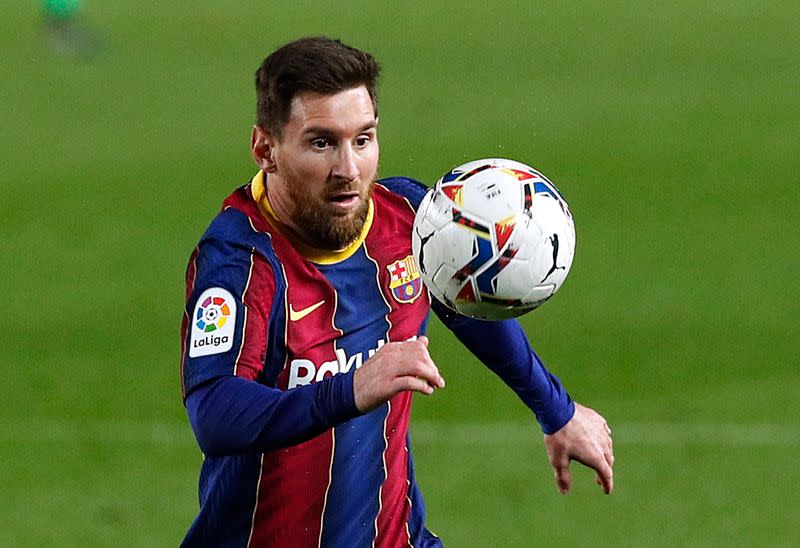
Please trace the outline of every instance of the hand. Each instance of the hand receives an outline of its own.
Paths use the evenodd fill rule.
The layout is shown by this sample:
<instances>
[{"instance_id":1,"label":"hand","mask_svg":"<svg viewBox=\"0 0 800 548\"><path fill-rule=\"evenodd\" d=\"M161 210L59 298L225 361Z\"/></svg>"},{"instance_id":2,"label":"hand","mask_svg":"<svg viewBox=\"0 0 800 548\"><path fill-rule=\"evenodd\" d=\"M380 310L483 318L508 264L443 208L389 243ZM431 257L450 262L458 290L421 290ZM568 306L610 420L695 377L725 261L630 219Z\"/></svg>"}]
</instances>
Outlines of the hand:
<instances>
[{"instance_id":1,"label":"hand","mask_svg":"<svg viewBox=\"0 0 800 548\"><path fill-rule=\"evenodd\" d=\"M435 389L444 387L445 383L427 350L428 340L424 335L413 341L388 343L383 346L354 373L353 386L356 407L360 412L365 413L379 406L401 391L410 390L429 395L433 393Z\"/></svg>"},{"instance_id":2,"label":"hand","mask_svg":"<svg viewBox=\"0 0 800 548\"><path fill-rule=\"evenodd\" d=\"M570 461L575 460L597 471L595 482L601 486L606 494L610 494L613 488L613 469L614 459L611 430L604 418L593 410L576 403L574 416L565 426L553 434L543 436L549 460L554 469L555 481L561 494L567 494L571 487L571 478L569 469Z\"/></svg>"}]
</instances>

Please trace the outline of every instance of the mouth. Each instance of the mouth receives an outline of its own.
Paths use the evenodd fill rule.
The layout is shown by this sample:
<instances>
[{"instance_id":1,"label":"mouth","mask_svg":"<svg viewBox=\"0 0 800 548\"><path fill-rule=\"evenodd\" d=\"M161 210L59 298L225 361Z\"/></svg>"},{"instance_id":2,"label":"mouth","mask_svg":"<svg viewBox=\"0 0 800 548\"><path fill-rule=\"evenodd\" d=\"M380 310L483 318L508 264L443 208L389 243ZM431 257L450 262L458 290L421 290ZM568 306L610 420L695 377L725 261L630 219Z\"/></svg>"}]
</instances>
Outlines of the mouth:
<instances>
[{"instance_id":1,"label":"mouth","mask_svg":"<svg viewBox=\"0 0 800 548\"><path fill-rule=\"evenodd\" d=\"M333 194L328 197L329 203L342 208L348 209L354 206L358 203L360 196L359 192L355 191L347 191Z\"/></svg>"}]
</instances>

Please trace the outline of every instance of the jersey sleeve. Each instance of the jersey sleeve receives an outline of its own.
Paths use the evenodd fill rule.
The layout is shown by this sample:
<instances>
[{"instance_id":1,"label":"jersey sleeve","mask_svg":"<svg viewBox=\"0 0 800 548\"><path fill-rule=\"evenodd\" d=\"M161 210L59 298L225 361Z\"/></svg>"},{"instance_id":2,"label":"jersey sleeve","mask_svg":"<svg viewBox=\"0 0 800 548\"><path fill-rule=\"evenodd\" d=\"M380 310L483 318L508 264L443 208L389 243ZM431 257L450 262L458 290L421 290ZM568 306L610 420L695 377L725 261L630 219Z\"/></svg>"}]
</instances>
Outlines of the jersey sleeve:
<instances>
[{"instance_id":1,"label":"jersey sleeve","mask_svg":"<svg viewBox=\"0 0 800 548\"><path fill-rule=\"evenodd\" d=\"M330 428L362 414L356 408L353 391L353 372L330 377L320 382L294 388L284 391L232 376L219 378L196 389L186 398L186 409L198 443L204 454L211 456L235 455L253 451L262 452L292 446L309 440Z\"/></svg>"},{"instance_id":2,"label":"jersey sleeve","mask_svg":"<svg viewBox=\"0 0 800 548\"><path fill-rule=\"evenodd\" d=\"M252 248L212 235L203 238L190 259L187 271L186 305L182 329L183 348L182 365L183 395L184 399L197 387L213 379L224 376L238 376L250 380L256 379L263 369L267 343L267 330L275 288L275 279L270 264Z\"/></svg>"},{"instance_id":3,"label":"jersey sleeve","mask_svg":"<svg viewBox=\"0 0 800 548\"><path fill-rule=\"evenodd\" d=\"M433 299L432 307L439 318L474 355L503 380L534 413L544 433L551 434L561 429L574 416L574 403L558 378L546 369L543 363L533 350L521 325L515 320L493 321L481 321L457 314Z\"/></svg>"},{"instance_id":4,"label":"jersey sleeve","mask_svg":"<svg viewBox=\"0 0 800 548\"><path fill-rule=\"evenodd\" d=\"M420 181L406 177L388 177L390 178L382 179L378 182L391 191L407 199L416 212L422 200L430 189Z\"/></svg>"}]
</instances>

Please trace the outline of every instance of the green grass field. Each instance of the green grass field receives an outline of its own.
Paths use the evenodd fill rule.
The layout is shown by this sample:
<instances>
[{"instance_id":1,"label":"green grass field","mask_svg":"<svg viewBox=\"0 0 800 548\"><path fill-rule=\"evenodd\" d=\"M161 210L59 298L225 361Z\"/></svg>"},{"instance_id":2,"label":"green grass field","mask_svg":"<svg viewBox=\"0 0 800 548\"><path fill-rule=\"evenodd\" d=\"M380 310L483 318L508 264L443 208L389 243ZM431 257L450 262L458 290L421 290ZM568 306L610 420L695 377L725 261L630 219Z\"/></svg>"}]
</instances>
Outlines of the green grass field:
<instances>
[{"instance_id":1,"label":"green grass field","mask_svg":"<svg viewBox=\"0 0 800 548\"><path fill-rule=\"evenodd\" d=\"M795 546L800 544L800 368L800 252L800 40L800 7L793 3L715 2L498 2L470 5L449 1L332 4L199 1L149 4L87 0L84 15L105 34L105 50L91 61L57 56L43 45L35 1L0 4L0 246L4 333L0 354L0 546L177 546L196 511L196 479L201 459L181 405L178 367L184 267L189 252L226 195L255 172L247 150L254 109L252 74L266 53L298 35L326 33L372 51L382 62L381 173L410 175L431 183L453 165L484 156L506 156L535 165L560 185L577 219L578 249L570 279L551 302L522 320L536 348L576 399L600 410L614 427L617 458L614 495L603 496L588 471L576 469L574 490L568 497L557 495L536 423L515 397L434 322L432 352L449 384L443 392L416 401L413 423L417 474L428 504L428 524L450 546Z\"/></svg>"}]
</instances>

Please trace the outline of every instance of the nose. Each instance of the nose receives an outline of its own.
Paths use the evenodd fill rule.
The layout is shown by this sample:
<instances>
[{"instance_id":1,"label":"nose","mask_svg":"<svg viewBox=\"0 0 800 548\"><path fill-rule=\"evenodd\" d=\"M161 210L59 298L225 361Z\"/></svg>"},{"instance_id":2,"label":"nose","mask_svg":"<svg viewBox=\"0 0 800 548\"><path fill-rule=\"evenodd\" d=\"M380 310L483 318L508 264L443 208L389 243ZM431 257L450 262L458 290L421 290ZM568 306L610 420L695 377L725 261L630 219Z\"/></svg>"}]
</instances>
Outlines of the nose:
<instances>
[{"instance_id":1,"label":"nose","mask_svg":"<svg viewBox=\"0 0 800 548\"><path fill-rule=\"evenodd\" d=\"M333 177L344 179L348 181L352 181L358 179L359 175L359 170L356 161L356 155L351 145L347 144L340 147L332 173Z\"/></svg>"}]
</instances>

